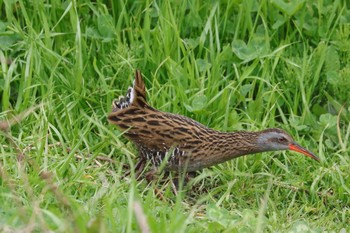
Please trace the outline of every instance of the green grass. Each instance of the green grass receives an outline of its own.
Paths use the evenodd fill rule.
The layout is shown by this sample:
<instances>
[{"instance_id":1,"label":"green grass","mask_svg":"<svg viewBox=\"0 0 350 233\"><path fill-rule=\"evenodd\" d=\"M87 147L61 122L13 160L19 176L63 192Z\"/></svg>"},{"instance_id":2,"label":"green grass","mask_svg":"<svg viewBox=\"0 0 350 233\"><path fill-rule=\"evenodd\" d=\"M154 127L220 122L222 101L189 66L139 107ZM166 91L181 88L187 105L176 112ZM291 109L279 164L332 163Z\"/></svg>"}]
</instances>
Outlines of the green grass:
<instances>
[{"instance_id":1,"label":"green grass","mask_svg":"<svg viewBox=\"0 0 350 233\"><path fill-rule=\"evenodd\" d=\"M350 184L349 167L350 109L349 105L350 73L350 8L347 1L282 1L164 1L20 1L0 0L0 119L2 128L0 139L0 232L141 232L137 217L146 217L146 226L153 232L314 232L350 230ZM223 131L246 130L258 130L270 127L281 127L290 132L298 142L316 153L321 159L320 163L290 152L263 153L239 158L202 171L188 186L194 185L199 191L193 191L187 186L175 197L170 186L162 183L149 184L144 180L136 181L133 175L123 178L126 164L133 166L138 152L106 119L112 100L125 92L132 81L135 69L140 69L145 77L149 103L158 109L188 116L210 127ZM155 197L154 187L163 191L164 200ZM134 210L135 203L140 203L144 214ZM25 113L17 121L12 120L21 113Z\"/></svg>"}]
</instances>

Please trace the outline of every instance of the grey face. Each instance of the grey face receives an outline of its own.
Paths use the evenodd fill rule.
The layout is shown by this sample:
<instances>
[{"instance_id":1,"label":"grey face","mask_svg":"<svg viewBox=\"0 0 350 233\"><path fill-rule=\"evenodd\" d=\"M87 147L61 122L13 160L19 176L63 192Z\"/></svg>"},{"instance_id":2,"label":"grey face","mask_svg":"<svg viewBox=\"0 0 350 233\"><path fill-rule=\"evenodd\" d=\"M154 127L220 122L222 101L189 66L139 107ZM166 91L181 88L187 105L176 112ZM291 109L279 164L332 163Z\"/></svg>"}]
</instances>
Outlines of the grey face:
<instances>
[{"instance_id":1,"label":"grey face","mask_svg":"<svg viewBox=\"0 0 350 233\"><path fill-rule=\"evenodd\" d=\"M258 145L265 151L288 150L289 149L289 145L295 142L294 141L293 139L289 134L284 131L280 129L270 129L268 130L262 131L260 135L258 136L257 141Z\"/></svg>"}]
</instances>

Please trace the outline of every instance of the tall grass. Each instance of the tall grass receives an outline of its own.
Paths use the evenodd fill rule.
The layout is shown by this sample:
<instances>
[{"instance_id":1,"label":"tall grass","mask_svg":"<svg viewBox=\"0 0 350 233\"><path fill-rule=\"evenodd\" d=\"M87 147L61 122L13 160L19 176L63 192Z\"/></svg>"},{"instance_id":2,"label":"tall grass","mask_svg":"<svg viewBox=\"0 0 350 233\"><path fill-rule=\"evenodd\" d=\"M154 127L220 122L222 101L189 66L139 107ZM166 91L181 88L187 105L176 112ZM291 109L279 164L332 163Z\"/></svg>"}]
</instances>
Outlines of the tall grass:
<instances>
[{"instance_id":1,"label":"tall grass","mask_svg":"<svg viewBox=\"0 0 350 233\"><path fill-rule=\"evenodd\" d=\"M350 10L347 1L219 1L53 1L0 1L0 94L1 98L0 129L0 230L6 232L125 232L142 231L138 219L146 216L146 225L153 232L256 232L295 231L300 230L313 232L349 230L350 208L349 148L350 126L349 104ZM298 142L316 153L322 159L319 164L305 157L288 152L265 153L239 158L202 171L175 196L168 183L157 182L149 184L144 180L136 181L133 174L124 178L127 166L133 167L138 153L131 143L124 139L121 132L106 121L112 100L125 92L132 82L135 69L141 69L145 78L149 103L158 109L188 116L210 127L224 131L263 129L269 127L281 127L290 132ZM161 190L164 199L157 198L155 189ZM142 210L136 209L140 202Z\"/></svg>"}]
</instances>

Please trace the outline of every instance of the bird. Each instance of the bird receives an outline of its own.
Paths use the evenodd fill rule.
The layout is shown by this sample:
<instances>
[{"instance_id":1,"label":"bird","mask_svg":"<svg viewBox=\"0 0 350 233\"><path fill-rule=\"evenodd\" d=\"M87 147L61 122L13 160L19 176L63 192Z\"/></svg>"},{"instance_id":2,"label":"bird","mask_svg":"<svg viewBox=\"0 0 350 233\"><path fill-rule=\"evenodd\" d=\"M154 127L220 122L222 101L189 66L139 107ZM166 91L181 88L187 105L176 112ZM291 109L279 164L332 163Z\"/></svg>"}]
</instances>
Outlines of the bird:
<instances>
[{"instance_id":1,"label":"bird","mask_svg":"<svg viewBox=\"0 0 350 233\"><path fill-rule=\"evenodd\" d=\"M152 107L147 103L145 83L139 70L136 70L133 86L129 87L125 96L121 96L118 100L114 100L112 104L112 111L107 117L109 122L117 127L124 132L124 136L134 143L139 152L138 161L134 168L140 173L144 169L146 164L150 161L153 167L163 166L165 171L181 171L192 172L216 165L241 156L264 152L288 150L298 152L317 161L321 161L315 154L300 145L285 130L278 128L271 128L253 132L247 131L221 132L210 128L188 117L176 114L161 111Z\"/></svg>"}]
</instances>

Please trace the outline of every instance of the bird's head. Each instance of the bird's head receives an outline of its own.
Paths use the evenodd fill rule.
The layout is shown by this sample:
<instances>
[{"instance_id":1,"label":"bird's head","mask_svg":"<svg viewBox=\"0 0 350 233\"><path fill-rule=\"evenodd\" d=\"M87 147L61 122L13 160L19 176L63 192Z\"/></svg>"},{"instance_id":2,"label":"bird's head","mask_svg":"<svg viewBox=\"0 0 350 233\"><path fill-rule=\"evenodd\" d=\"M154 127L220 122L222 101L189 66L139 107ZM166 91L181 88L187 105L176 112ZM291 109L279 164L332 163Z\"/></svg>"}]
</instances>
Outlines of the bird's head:
<instances>
[{"instance_id":1,"label":"bird's head","mask_svg":"<svg viewBox=\"0 0 350 233\"><path fill-rule=\"evenodd\" d=\"M303 154L319 162L319 158L311 152L301 146L294 141L294 140L288 133L281 129L275 128L271 128L273 129L262 130L264 131L259 132L257 139L257 143L259 147L263 149L263 151L267 151L288 150L292 150Z\"/></svg>"}]
</instances>

